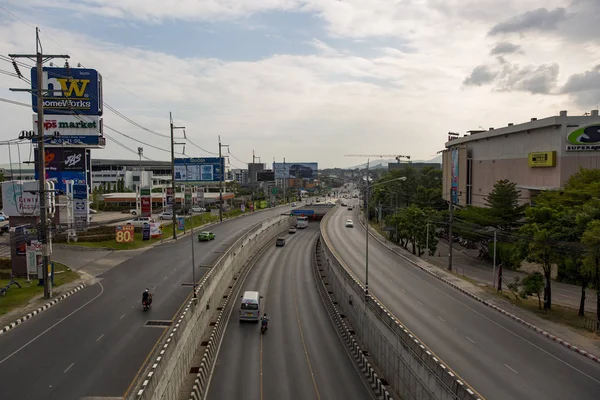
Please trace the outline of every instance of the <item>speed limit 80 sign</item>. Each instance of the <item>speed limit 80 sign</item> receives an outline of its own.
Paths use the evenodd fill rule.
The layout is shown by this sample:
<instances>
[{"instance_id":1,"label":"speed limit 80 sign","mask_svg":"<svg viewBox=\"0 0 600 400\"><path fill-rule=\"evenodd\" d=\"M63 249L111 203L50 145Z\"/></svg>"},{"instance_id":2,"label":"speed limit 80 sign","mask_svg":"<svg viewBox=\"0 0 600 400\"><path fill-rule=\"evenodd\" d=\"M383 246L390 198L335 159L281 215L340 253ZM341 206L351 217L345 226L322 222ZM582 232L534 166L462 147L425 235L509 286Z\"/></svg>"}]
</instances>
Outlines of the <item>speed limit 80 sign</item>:
<instances>
[{"instance_id":1,"label":"speed limit 80 sign","mask_svg":"<svg viewBox=\"0 0 600 400\"><path fill-rule=\"evenodd\" d=\"M134 242L134 226L132 225L123 225L125 226L118 225L120 226L116 226L116 242L119 243L129 243Z\"/></svg>"}]
</instances>

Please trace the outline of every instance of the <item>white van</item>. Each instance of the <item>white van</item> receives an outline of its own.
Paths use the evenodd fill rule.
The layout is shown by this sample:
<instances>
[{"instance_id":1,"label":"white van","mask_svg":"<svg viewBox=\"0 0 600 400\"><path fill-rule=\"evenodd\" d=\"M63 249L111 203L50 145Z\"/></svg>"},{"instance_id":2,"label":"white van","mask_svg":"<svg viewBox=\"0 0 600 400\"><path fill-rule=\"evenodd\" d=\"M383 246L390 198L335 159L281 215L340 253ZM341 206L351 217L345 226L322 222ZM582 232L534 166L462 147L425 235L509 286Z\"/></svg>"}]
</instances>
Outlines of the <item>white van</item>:
<instances>
[{"instance_id":1,"label":"white van","mask_svg":"<svg viewBox=\"0 0 600 400\"><path fill-rule=\"evenodd\" d=\"M243 295L241 296L242 298L239 314L240 321L259 321L261 314L261 300L262 298L257 291L245 291Z\"/></svg>"}]
</instances>

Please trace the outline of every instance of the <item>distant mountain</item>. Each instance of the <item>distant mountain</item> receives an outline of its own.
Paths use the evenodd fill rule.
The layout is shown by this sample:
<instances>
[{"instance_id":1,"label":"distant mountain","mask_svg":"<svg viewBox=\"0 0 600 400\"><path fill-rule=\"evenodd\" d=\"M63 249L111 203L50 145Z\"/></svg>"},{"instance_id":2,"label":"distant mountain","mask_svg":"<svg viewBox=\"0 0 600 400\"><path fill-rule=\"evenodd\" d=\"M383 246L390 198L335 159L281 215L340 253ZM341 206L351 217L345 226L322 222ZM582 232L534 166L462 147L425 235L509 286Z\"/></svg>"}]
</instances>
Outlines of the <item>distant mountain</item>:
<instances>
[{"instance_id":1,"label":"distant mountain","mask_svg":"<svg viewBox=\"0 0 600 400\"><path fill-rule=\"evenodd\" d=\"M395 163L398 161L395 159L372 159L369 164L369 168L372 169L387 168L389 163ZM411 160L412 163L433 163L442 164L442 156L441 154L429 160ZM356 169L363 169L367 167L367 163L362 164L346 168L351 170Z\"/></svg>"}]
</instances>

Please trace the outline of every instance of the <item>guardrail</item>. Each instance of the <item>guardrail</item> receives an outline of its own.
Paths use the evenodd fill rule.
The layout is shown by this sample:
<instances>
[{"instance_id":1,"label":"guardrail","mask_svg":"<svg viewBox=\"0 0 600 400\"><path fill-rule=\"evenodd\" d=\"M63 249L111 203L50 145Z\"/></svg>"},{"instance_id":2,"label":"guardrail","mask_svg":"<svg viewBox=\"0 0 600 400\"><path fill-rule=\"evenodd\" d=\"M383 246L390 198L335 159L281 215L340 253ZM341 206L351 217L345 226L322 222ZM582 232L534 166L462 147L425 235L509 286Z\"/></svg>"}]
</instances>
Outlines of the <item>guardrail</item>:
<instances>
[{"instance_id":1,"label":"guardrail","mask_svg":"<svg viewBox=\"0 0 600 400\"><path fill-rule=\"evenodd\" d=\"M323 273L326 275L330 294L337 302L337 306L354 329L353 333L363 344L375 366L382 374L381 380L385 383L386 389L394 393L396 397L409 400L437 400L478 399L478 396L426 347L409 329L404 326L372 295L365 296L364 286L345 265L329 241L326 230L328 221L332 213L326 215L321 224L321 254Z\"/></svg>"},{"instance_id":2,"label":"guardrail","mask_svg":"<svg viewBox=\"0 0 600 400\"><path fill-rule=\"evenodd\" d=\"M180 396L180 391L187 378L193 357L201 346L201 341L211 323L212 307L217 307L233 278L253 255L262 248L267 241L271 240L280 233L288 229L293 219L288 216L278 216L257 224L236 241L215 263L209 272L205 274L197 288L197 298L187 300L182 311L174 320L178 321L165 333L145 370L143 380L137 383L136 388L127 398L131 400L144 400L148 399L163 400L177 400Z\"/></svg>"}]
</instances>

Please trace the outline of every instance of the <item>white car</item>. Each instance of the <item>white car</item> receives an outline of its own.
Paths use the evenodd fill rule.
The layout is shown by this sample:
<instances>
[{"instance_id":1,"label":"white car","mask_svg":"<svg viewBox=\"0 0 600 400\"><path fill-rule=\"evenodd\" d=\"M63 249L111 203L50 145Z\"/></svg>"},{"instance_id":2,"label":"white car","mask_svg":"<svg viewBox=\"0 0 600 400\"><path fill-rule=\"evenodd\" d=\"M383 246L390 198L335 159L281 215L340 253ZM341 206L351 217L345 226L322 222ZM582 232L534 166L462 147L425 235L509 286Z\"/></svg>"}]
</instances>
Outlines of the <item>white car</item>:
<instances>
[{"instance_id":1,"label":"white car","mask_svg":"<svg viewBox=\"0 0 600 400\"><path fill-rule=\"evenodd\" d=\"M189 214L198 213L202 213L206 212L206 209L202 207L193 207L189 210Z\"/></svg>"},{"instance_id":2,"label":"white car","mask_svg":"<svg viewBox=\"0 0 600 400\"><path fill-rule=\"evenodd\" d=\"M170 220L174 217L173 216L172 212L163 212L159 214L158 217L161 220Z\"/></svg>"},{"instance_id":3,"label":"white car","mask_svg":"<svg viewBox=\"0 0 600 400\"><path fill-rule=\"evenodd\" d=\"M348 219L345 223L345 227L353 227L354 225L353 226L353 221L352 219Z\"/></svg>"},{"instance_id":4,"label":"white car","mask_svg":"<svg viewBox=\"0 0 600 400\"><path fill-rule=\"evenodd\" d=\"M148 217L138 217L133 219L126 222L127 225L132 225L136 227L142 227L156 221L152 218Z\"/></svg>"}]
</instances>

